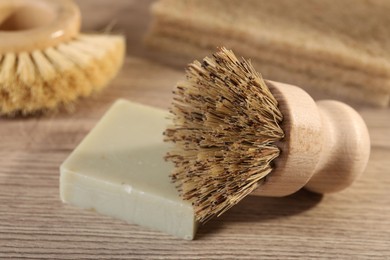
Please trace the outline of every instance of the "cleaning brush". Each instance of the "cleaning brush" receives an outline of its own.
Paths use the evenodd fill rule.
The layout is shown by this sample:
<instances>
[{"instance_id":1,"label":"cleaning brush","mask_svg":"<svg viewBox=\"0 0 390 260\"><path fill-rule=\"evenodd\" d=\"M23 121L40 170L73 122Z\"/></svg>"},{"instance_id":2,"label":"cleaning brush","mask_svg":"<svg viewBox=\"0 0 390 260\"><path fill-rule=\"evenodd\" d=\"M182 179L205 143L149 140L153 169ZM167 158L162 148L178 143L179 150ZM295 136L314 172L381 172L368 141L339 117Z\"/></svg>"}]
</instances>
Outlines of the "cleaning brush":
<instances>
[{"instance_id":1,"label":"cleaning brush","mask_svg":"<svg viewBox=\"0 0 390 260\"><path fill-rule=\"evenodd\" d=\"M174 91L174 97L170 111L174 122L165 131L165 141L173 143L173 147L165 157L175 165L174 172L170 175L182 197L192 202L197 220L204 222L216 215L221 214L250 194L268 196L285 196L291 194L304 187L314 192L323 193L339 191L350 185L357 176L365 169L370 151L370 141L366 125L357 112L341 102L328 100L315 103L309 95L299 88L291 85L263 80L261 76L246 59L238 60L232 51L222 48L210 58L206 57L202 62L195 61L189 65L185 81L178 83Z\"/></svg>"},{"instance_id":2,"label":"cleaning brush","mask_svg":"<svg viewBox=\"0 0 390 260\"><path fill-rule=\"evenodd\" d=\"M122 36L90 34L80 34L80 13L78 8L71 0L59 0L55 1L47 0L8 0L0 2L0 114L5 115L26 114L55 109L62 105L72 104L76 99L87 96L103 88L117 73L122 64L125 50L124 38Z\"/></svg>"}]
</instances>

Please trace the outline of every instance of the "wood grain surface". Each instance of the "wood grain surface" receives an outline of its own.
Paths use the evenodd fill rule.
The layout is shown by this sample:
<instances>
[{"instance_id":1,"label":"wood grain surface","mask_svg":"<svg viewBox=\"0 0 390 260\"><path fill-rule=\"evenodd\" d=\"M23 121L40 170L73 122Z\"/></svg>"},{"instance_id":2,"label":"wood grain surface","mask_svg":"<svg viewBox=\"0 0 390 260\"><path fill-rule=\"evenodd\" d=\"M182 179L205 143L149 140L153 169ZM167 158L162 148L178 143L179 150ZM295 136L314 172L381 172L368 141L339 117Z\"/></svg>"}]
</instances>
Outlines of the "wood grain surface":
<instances>
[{"instance_id":1,"label":"wood grain surface","mask_svg":"<svg viewBox=\"0 0 390 260\"><path fill-rule=\"evenodd\" d=\"M348 259L390 259L390 109L356 107L368 125L372 142L372 151L367 170L350 188L342 192L323 196L302 190L293 195L282 198L248 197L221 217L215 219L200 227L195 241L186 241L61 203L59 196L59 166L63 161L93 127L108 108L118 98L124 98L156 107L167 108L170 102L172 86L184 75L183 71L160 65L155 61L162 59L142 47L141 38L149 20L147 13L149 1L108 1L80 0L86 29L101 29L114 17L118 18L118 25L128 37L129 55L121 73L103 93L79 102L74 113L62 113L37 117L7 119L0 117L0 259L125 259L261 259L271 258L284 259L292 258L307 259L317 258Z\"/></svg>"}]
</instances>

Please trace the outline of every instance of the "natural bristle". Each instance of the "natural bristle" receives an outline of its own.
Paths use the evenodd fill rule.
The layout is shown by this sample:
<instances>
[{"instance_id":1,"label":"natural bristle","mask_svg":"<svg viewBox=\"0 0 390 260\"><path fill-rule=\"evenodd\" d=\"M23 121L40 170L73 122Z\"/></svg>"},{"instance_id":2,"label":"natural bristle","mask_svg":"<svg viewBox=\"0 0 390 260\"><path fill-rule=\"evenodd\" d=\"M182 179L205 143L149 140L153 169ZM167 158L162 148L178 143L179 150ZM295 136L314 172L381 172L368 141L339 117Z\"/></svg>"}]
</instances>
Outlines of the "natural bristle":
<instances>
[{"instance_id":1,"label":"natural bristle","mask_svg":"<svg viewBox=\"0 0 390 260\"><path fill-rule=\"evenodd\" d=\"M104 35L80 35L73 40L44 50L37 50L30 53L25 52L0 54L0 115L12 115L21 114L26 115L48 110L54 110L61 106L71 104L78 98L88 96L92 93L100 90L116 75L123 62L125 44L122 36Z\"/></svg>"},{"instance_id":2,"label":"natural bristle","mask_svg":"<svg viewBox=\"0 0 390 260\"><path fill-rule=\"evenodd\" d=\"M232 51L222 48L211 58L206 58L201 62L196 61L189 65L186 80L177 84L175 89L171 112L173 116L173 125L169 126L165 133L165 140L174 143L174 148L166 155L166 159L174 163L175 169L171 176L183 198L193 203L197 220L205 221L216 215L220 215L258 187L261 182L271 171L271 161L279 156L280 151L274 143L284 137L283 131L279 125L282 119L282 114L278 108L278 103L259 74L255 71L250 62L237 59Z\"/></svg>"}]
</instances>

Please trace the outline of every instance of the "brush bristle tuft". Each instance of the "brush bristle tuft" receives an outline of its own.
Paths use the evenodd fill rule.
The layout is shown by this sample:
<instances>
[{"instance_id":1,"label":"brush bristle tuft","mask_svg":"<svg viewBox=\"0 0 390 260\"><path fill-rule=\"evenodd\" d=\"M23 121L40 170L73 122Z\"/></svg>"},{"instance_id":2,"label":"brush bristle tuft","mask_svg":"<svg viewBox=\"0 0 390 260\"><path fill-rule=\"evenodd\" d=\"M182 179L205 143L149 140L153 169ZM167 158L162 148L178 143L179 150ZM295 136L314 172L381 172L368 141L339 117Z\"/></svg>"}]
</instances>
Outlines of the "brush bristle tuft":
<instances>
[{"instance_id":1,"label":"brush bristle tuft","mask_svg":"<svg viewBox=\"0 0 390 260\"><path fill-rule=\"evenodd\" d=\"M73 104L78 98L87 96L102 89L115 76L122 65L125 51L124 37L112 35L82 35L72 40L44 50L36 50L30 53L25 52L19 53L8 53L0 54L0 115L28 115L55 110L62 106L66 107Z\"/></svg>"},{"instance_id":2,"label":"brush bristle tuft","mask_svg":"<svg viewBox=\"0 0 390 260\"><path fill-rule=\"evenodd\" d=\"M238 60L232 51L222 48L210 58L206 57L202 62L195 61L189 65L186 75L186 80L177 84L171 109L174 124L168 127L165 133L165 141L174 143L173 149L166 155L166 159L174 163L175 167L171 177L183 198L192 202L197 220L203 222L216 215L220 215L256 189L272 170L271 163L279 155L280 151L274 143L283 138L284 134L279 124L282 120L282 114L278 108L278 103L269 90L259 73L255 71L250 62L243 60Z\"/></svg>"}]
</instances>

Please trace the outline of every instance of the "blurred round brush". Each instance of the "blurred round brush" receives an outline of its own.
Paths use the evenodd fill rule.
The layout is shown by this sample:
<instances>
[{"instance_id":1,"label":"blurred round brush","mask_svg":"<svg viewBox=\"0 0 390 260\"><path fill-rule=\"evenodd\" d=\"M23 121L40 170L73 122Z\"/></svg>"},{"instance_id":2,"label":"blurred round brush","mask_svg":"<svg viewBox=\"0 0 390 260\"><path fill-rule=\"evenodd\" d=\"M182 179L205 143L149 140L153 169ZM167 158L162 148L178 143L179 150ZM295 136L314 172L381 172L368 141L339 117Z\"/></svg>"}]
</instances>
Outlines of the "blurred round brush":
<instances>
[{"instance_id":1,"label":"blurred round brush","mask_svg":"<svg viewBox=\"0 0 390 260\"><path fill-rule=\"evenodd\" d=\"M205 221L216 215L220 215L249 194L268 196L285 196L293 193L303 187L315 192L324 193L339 191L350 185L365 168L370 153L370 141L367 129L363 120L352 108L340 102L327 100L315 103L309 95L298 87L276 82L264 81L247 60L238 60L232 51L222 48L210 58L206 58L201 62L196 61L189 65L187 79L177 85L171 110L173 117L173 125L169 126L165 133L165 140L174 143L173 149L165 157L174 163L175 167L172 178L183 198L193 203L197 220Z\"/></svg>"},{"instance_id":2,"label":"blurred round brush","mask_svg":"<svg viewBox=\"0 0 390 260\"><path fill-rule=\"evenodd\" d=\"M35 112L55 109L61 105L70 104L80 97L85 97L105 86L117 73L122 64L125 50L125 42L122 36L107 35L79 34L80 22L80 13L78 8L71 0L2 0L0 6L0 115L30 114Z\"/></svg>"}]
</instances>

